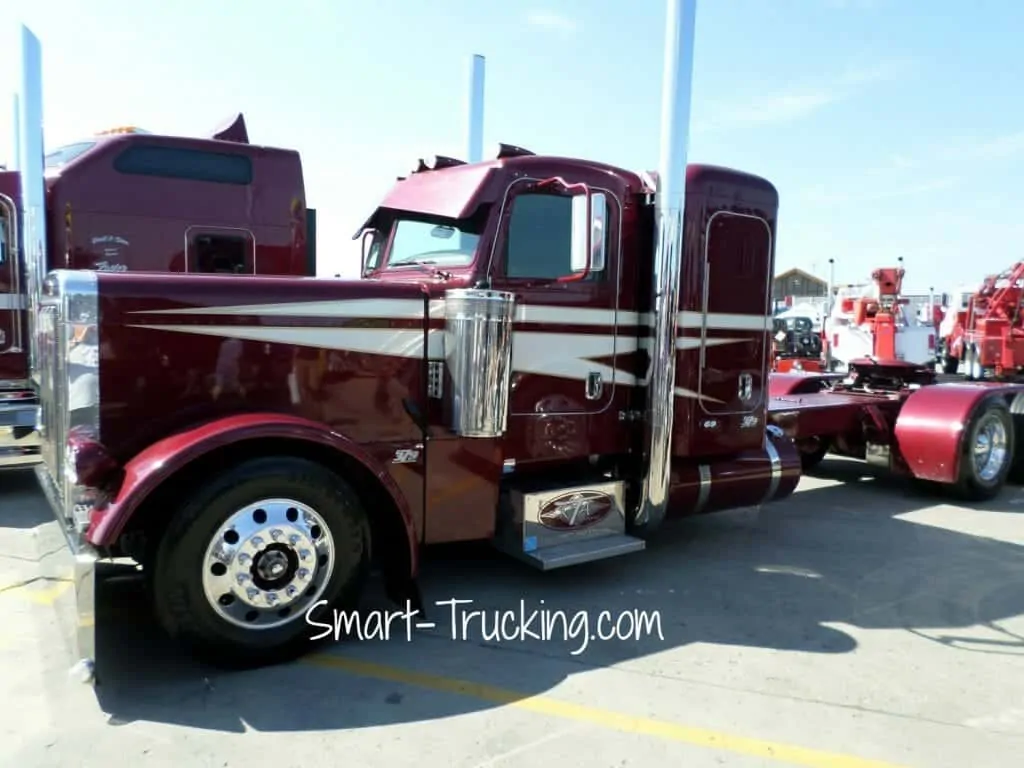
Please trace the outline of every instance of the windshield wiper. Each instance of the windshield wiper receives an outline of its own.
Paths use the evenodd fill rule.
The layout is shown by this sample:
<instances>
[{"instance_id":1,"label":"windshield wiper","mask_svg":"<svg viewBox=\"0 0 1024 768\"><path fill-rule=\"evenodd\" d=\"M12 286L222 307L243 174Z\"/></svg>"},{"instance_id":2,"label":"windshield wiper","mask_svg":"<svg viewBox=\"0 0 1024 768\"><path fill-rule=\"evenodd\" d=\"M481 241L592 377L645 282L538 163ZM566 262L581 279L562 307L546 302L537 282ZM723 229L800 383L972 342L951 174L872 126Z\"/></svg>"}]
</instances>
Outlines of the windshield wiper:
<instances>
[{"instance_id":1,"label":"windshield wiper","mask_svg":"<svg viewBox=\"0 0 1024 768\"><path fill-rule=\"evenodd\" d=\"M389 269L393 268L412 267L430 267L436 264L436 260L411 260L393 264L389 264ZM430 270L434 276L446 281L452 279L452 274L443 270L434 268Z\"/></svg>"}]
</instances>

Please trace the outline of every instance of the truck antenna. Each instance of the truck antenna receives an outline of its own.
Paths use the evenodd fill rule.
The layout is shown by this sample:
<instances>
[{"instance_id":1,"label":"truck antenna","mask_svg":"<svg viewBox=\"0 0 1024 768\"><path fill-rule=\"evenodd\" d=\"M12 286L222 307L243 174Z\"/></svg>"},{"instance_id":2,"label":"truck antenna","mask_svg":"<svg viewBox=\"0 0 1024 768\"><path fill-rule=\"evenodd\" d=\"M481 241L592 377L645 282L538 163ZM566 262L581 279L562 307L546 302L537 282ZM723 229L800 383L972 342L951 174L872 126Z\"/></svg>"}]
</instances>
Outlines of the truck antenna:
<instances>
[{"instance_id":1,"label":"truck antenna","mask_svg":"<svg viewBox=\"0 0 1024 768\"><path fill-rule=\"evenodd\" d=\"M696 0L667 0L658 188L655 199L656 217L655 245L650 312L654 334L647 377L647 468L639 504L633 522L639 528L652 531L663 522L667 508L670 479L676 372L676 332L683 253L683 235L695 28Z\"/></svg>"}]
</instances>

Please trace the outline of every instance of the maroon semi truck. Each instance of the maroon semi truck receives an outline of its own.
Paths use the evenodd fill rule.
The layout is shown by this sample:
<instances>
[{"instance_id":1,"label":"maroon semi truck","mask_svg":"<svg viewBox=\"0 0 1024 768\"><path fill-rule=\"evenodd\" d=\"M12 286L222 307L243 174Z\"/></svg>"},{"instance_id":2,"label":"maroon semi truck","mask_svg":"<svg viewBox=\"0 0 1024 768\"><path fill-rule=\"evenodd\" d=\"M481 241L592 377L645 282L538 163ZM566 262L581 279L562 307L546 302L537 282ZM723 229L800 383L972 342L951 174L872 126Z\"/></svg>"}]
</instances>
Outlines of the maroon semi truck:
<instances>
[{"instance_id":1,"label":"maroon semi truck","mask_svg":"<svg viewBox=\"0 0 1024 768\"><path fill-rule=\"evenodd\" d=\"M806 465L832 449L954 488L969 498L989 498L1003 487L1011 467L1018 388L932 385L924 369L887 361L856 361L847 379L791 374L769 378L772 282L779 195L766 179L727 168L686 164L688 111L694 3L669 0L663 152L659 173L640 173L585 159L542 156L508 145L483 163L434 158L397 183L357 234L364 243L363 279L341 280L62 270L41 274L33 373L40 383L41 483L75 555L76 639L82 657L93 660L95 567L99 559L127 557L142 565L157 617L167 631L200 656L221 664L262 664L300 652L328 610L354 607L374 564L395 601L421 605L415 580L421 548L434 543L484 539L536 568L549 569L640 551L665 520L780 500L792 494Z\"/></svg>"},{"instance_id":2,"label":"maroon semi truck","mask_svg":"<svg viewBox=\"0 0 1024 768\"><path fill-rule=\"evenodd\" d=\"M315 276L315 210L306 207L301 160L297 151L250 145L243 115L238 116L206 139L153 135L133 129L116 129L59 148L44 156L43 248L23 249L22 174L16 169L0 170L0 468L32 464L39 460L39 441L35 421L38 398L29 374L31 324L28 316L33 275L53 269L87 269L112 272L155 272ZM24 140L35 147L39 125L28 123ZM38 114L30 98L22 103L27 115Z\"/></svg>"}]
</instances>

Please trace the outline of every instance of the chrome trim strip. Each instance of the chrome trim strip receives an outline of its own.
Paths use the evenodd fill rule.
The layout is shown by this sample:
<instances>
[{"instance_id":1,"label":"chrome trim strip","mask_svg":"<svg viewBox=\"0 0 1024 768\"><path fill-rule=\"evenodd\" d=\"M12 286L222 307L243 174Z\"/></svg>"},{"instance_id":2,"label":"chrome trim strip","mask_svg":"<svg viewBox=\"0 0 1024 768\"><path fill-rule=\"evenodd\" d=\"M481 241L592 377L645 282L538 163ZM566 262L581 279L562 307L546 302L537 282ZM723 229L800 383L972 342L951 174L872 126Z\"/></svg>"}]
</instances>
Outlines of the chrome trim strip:
<instances>
[{"instance_id":1,"label":"chrome trim strip","mask_svg":"<svg viewBox=\"0 0 1024 768\"><path fill-rule=\"evenodd\" d=\"M769 457L771 468L771 475L768 489L762 503L768 503L776 496L781 479L782 464L781 458L771 436L766 433L765 440L765 450Z\"/></svg>"},{"instance_id":2,"label":"chrome trim strip","mask_svg":"<svg viewBox=\"0 0 1024 768\"><path fill-rule=\"evenodd\" d=\"M699 514L706 506L710 496L712 481L712 475L710 466L702 463L699 467L700 482L697 501L694 510L694 514Z\"/></svg>"}]
</instances>

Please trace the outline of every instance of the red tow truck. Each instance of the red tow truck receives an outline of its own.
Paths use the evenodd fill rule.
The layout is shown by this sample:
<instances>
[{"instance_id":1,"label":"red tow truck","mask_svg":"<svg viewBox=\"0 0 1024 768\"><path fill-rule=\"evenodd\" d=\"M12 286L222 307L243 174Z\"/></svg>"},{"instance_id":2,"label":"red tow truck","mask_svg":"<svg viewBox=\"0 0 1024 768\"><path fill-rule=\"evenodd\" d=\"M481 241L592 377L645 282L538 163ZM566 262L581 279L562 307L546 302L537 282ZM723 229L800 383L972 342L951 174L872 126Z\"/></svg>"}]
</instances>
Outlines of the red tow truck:
<instances>
[{"instance_id":1,"label":"red tow truck","mask_svg":"<svg viewBox=\"0 0 1024 768\"><path fill-rule=\"evenodd\" d=\"M968 298L966 309L958 314L956 321L949 323L944 329L944 347L950 350L949 358L962 360L968 380L1019 378L1024 371L1024 262L1017 262L1008 270L985 278L980 288Z\"/></svg>"},{"instance_id":2,"label":"red tow truck","mask_svg":"<svg viewBox=\"0 0 1024 768\"><path fill-rule=\"evenodd\" d=\"M351 280L56 270L36 273L41 288L35 320L43 460L36 472L75 556L76 646L93 663L95 567L102 558L131 557L149 578L154 612L165 629L198 656L219 664L258 666L308 649L311 623L357 603L372 563L378 566L393 600L422 608L415 578L422 547L439 542L485 540L536 568L549 569L640 551L666 520L785 499L801 479L801 467L833 449L955 488L968 498L990 498L1005 484L1013 456L1014 424L1007 407L1018 387L936 384L921 367L877 360L853 361L850 376L770 374L771 300L778 194L770 182L747 173L686 162L695 3L668 0L662 159L658 173L638 173L591 160L543 156L509 145L481 163L434 157L394 186L357 235L364 243L363 279ZM41 168L23 165L25 207L41 206ZM217 393L190 385L209 376L232 384ZM25 242L46 242L30 225Z\"/></svg>"},{"instance_id":3,"label":"red tow truck","mask_svg":"<svg viewBox=\"0 0 1024 768\"><path fill-rule=\"evenodd\" d=\"M37 392L29 374L31 345L30 294L40 289L41 276L51 269L89 269L108 272L224 273L234 275L315 275L315 210L306 206L301 161L296 151L251 145L242 114L204 139L154 135L131 127L110 130L61 147L45 155L43 180L22 176L16 167L0 171L0 469L38 463L40 445L36 428ZM40 199L41 232L48 247L42 249L24 241L21 200L24 193ZM29 159L43 156L38 128L24 137ZM39 111L31 101L19 102L37 126ZM42 189L23 189L21 184L42 183Z\"/></svg>"}]
</instances>

